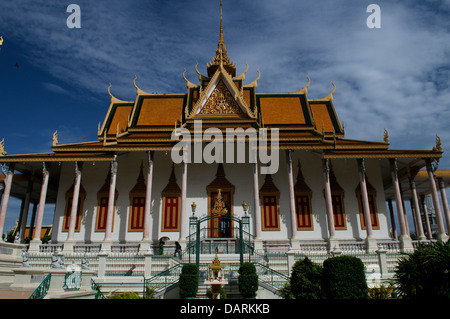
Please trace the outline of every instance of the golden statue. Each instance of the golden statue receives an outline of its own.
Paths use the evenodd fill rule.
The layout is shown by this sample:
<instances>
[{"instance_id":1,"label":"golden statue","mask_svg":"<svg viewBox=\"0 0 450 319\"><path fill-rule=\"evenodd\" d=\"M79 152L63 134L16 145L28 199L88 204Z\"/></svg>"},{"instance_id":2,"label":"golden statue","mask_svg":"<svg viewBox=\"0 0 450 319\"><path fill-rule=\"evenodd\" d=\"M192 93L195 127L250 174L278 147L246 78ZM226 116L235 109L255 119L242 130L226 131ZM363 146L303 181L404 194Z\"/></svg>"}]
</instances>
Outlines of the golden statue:
<instances>
[{"instance_id":1,"label":"golden statue","mask_svg":"<svg viewBox=\"0 0 450 319\"><path fill-rule=\"evenodd\" d=\"M211 214L214 215L220 215L218 216L226 215L228 212L226 208L225 207L225 202L222 200L221 189L218 190L218 196L217 194L213 209L211 210Z\"/></svg>"}]
</instances>

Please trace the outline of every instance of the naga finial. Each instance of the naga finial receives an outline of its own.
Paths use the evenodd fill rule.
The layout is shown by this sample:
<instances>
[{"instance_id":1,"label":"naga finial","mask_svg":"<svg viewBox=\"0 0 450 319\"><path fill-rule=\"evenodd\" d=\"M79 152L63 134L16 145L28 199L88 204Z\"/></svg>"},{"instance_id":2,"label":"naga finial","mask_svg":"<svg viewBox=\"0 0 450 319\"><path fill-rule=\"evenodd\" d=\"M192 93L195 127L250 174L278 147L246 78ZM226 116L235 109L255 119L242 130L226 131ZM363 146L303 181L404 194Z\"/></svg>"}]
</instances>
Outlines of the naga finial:
<instances>
[{"instance_id":1,"label":"naga finial","mask_svg":"<svg viewBox=\"0 0 450 319\"><path fill-rule=\"evenodd\" d=\"M58 144L58 131L56 130L53 134L53 140L52 145L55 146Z\"/></svg>"},{"instance_id":2,"label":"naga finial","mask_svg":"<svg viewBox=\"0 0 450 319\"><path fill-rule=\"evenodd\" d=\"M384 141L385 143L389 143L389 133L385 127L384 132Z\"/></svg>"},{"instance_id":3,"label":"naga finial","mask_svg":"<svg viewBox=\"0 0 450 319\"><path fill-rule=\"evenodd\" d=\"M441 151L443 151L442 146L441 138L436 134L436 145L437 146L433 147L433 151L443 152Z\"/></svg>"},{"instance_id":4,"label":"naga finial","mask_svg":"<svg viewBox=\"0 0 450 319\"><path fill-rule=\"evenodd\" d=\"M6 156L7 154L7 153L4 149L4 137L0 142L0 156Z\"/></svg>"}]
</instances>

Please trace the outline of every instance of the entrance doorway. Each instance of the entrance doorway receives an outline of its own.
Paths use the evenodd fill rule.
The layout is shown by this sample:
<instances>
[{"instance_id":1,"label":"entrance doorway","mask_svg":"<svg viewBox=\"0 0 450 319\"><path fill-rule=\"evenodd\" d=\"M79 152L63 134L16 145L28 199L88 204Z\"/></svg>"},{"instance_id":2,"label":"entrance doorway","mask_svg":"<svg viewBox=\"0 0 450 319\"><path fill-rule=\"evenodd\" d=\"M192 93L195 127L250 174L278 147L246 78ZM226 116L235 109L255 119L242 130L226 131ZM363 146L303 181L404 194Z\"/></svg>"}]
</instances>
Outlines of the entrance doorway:
<instances>
[{"instance_id":1,"label":"entrance doorway","mask_svg":"<svg viewBox=\"0 0 450 319\"><path fill-rule=\"evenodd\" d=\"M215 178L207 187L208 199L208 217L211 217L208 222L208 238L230 238L234 237L234 226L233 219L234 215L233 210L233 198L235 187L227 180L224 169L223 164L219 162Z\"/></svg>"}]
</instances>

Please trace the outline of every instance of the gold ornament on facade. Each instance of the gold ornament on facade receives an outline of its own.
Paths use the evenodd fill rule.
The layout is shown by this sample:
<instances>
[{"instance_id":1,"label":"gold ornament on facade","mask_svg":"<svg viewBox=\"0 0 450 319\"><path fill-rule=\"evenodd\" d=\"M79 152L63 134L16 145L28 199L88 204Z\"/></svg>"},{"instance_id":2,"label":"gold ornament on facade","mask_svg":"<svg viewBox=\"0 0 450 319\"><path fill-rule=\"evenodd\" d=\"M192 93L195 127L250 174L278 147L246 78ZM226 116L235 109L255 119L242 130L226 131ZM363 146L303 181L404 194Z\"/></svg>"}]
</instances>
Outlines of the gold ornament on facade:
<instances>
[{"instance_id":1,"label":"gold ornament on facade","mask_svg":"<svg viewBox=\"0 0 450 319\"><path fill-rule=\"evenodd\" d=\"M200 114L242 114L243 112L237 103L224 83L221 80L216 87L207 101L205 105L200 112Z\"/></svg>"},{"instance_id":2,"label":"gold ornament on facade","mask_svg":"<svg viewBox=\"0 0 450 319\"><path fill-rule=\"evenodd\" d=\"M221 216L225 215L229 212L228 211L225 207L225 202L222 200L221 189L219 189L218 194L216 197L216 198L213 209L212 208L211 214Z\"/></svg>"}]
</instances>

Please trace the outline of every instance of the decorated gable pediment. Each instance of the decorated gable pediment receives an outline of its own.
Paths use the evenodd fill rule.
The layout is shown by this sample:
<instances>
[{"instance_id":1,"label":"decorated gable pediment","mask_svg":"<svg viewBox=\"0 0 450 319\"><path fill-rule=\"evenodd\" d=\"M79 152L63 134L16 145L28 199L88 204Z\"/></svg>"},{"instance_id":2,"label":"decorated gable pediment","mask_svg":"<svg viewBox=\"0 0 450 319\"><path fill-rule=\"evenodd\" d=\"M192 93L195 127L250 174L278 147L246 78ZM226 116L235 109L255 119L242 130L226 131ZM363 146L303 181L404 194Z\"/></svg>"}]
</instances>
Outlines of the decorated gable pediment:
<instances>
[{"instance_id":1,"label":"decorated gable pediment","mask_svg":"<svg viewBox=\"0 0 450 319\"><path fill-rule=\"evenodd\" d=\"M213 91L200 111L199 114L242 114L244 113L238 104L225 84L221 79Z\"/></svg>"},{"instance_id":2,"label":"decorated gable pediment","mask_svg":"<svg viewBox=\"0 0 450 319\"><path fill-rule=\"evenodd\" d=\"M227 118L230 117L249 118L256 119L255 115L247 104L243 96L242 87L240 88L234 83L232 78L223 67L220 67L208 83L205 88L201 89L199 97L191 111L187 111L186 118L201 117L218 117L222 116Z\"/></svg>"}]
</instances>

